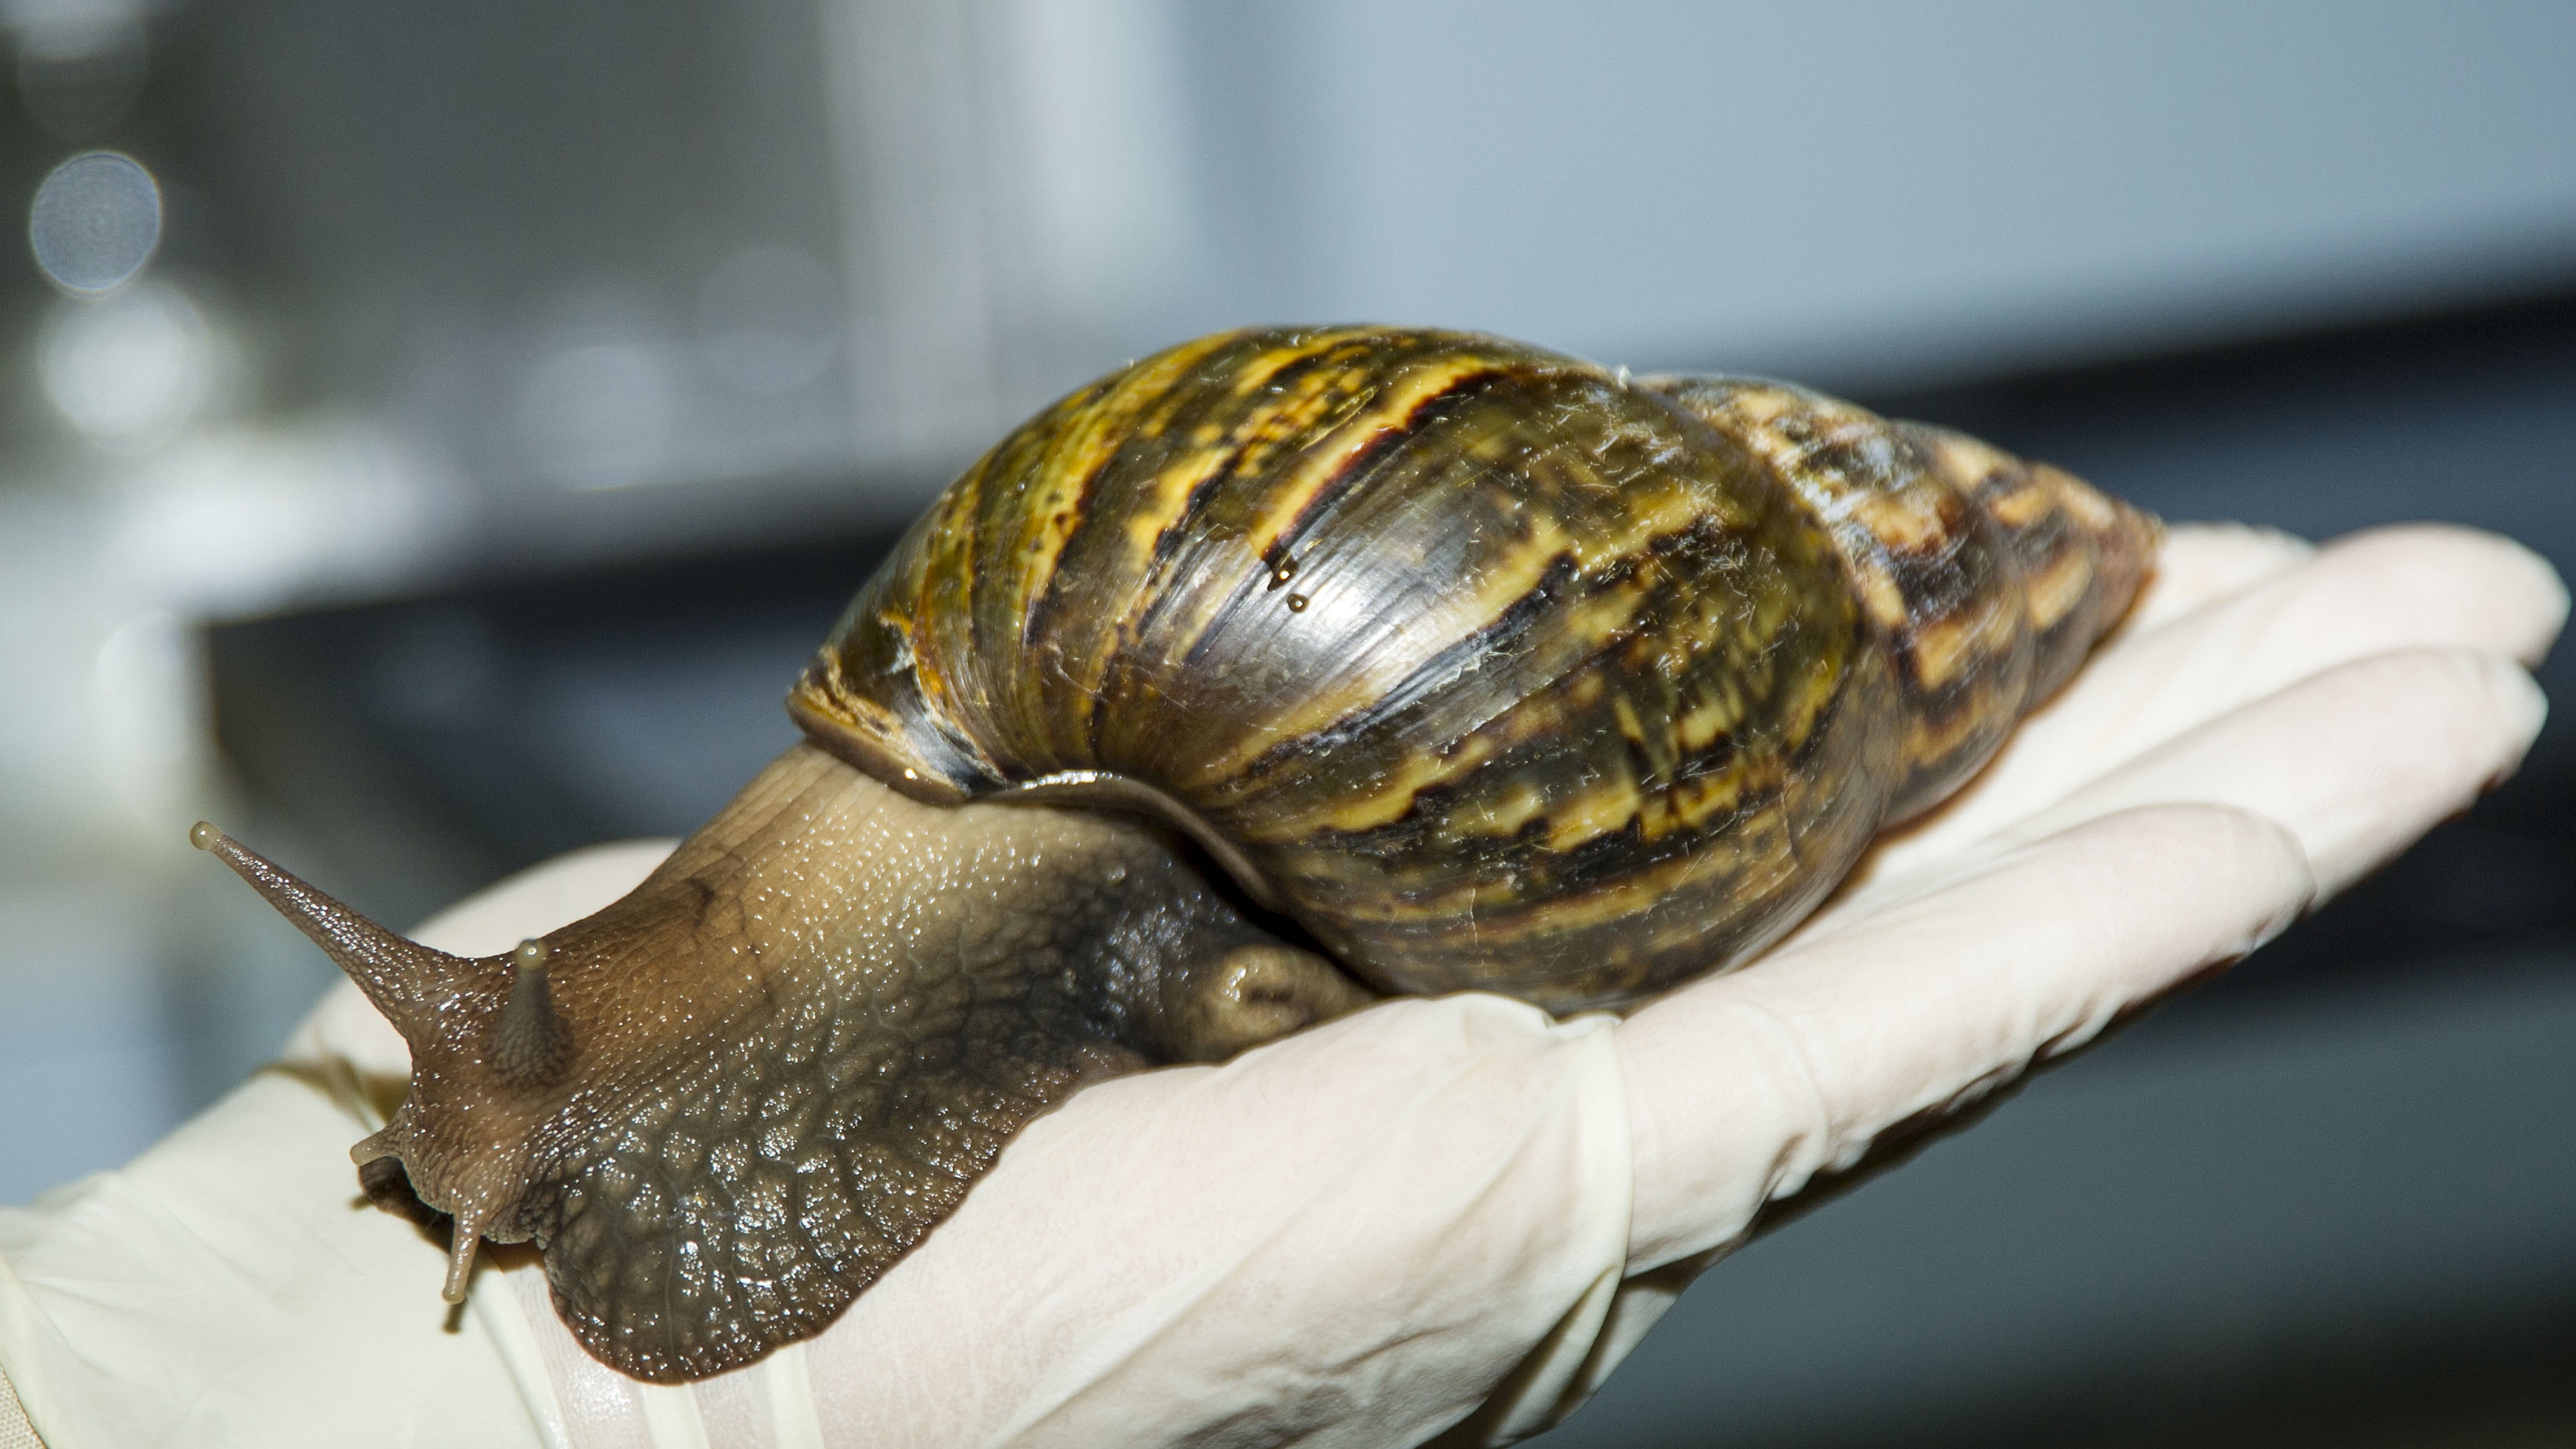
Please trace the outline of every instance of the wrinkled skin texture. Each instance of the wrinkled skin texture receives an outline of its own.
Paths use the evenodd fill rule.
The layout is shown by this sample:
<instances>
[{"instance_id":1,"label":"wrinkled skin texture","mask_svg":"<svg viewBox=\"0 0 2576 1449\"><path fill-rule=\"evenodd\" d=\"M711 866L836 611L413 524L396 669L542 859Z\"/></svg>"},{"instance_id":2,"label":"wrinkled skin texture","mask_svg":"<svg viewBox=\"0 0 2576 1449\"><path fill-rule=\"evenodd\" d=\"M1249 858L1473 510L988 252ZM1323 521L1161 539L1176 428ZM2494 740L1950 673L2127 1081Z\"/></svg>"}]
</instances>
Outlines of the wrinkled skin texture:
<instances>
[{"instance_id":1,"label":"wrinkled skin texture","mask_svg":"<svg viewBox=\"0 0 2576 1449\"><path fill-rule=\"evenodd\" d=\"M379 934L231 841L208 841L315 934L404 1033L414 1057L411 1097L389 1128L359 1148L371 1196L398 1208L410 1194L456 1220L460 1265L477 1237L541 1242L559 1311L590 1350L638 1378L699 1378L818 1329L955 1205L1019 1126L1087 1081L1166 1062L1216 1060L1370 999L1322 958L1279 943L1213 890L1162 831L1123 815L1004 806L949 810L909 801L810 746L798 745L625 900L547 938L551 1002L575 1050L551 1081L514 1080L498 1066L514 972L511 957L455 958Z\"/></svg>"}]
</instances>

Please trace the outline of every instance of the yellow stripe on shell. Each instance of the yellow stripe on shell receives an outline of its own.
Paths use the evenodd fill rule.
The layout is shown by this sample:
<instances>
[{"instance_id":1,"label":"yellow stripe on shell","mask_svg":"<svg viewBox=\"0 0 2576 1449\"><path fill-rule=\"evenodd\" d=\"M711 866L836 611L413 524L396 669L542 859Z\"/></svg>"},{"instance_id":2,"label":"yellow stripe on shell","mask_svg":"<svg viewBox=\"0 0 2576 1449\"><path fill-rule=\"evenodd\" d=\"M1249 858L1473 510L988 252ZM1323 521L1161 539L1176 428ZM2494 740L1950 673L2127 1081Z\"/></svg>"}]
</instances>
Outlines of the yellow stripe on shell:
<instances>
[{"instance_id":1,"label":"yellow stripe on shell","mask_svg":"<svg viewBox=\"0 0 2576 1449\"><path fill-rule=\"evenodd\" d=\"M1449 353L1407 367L1358 411L1301 450L1298 466L1262 493L1257 514L1235 546L1243 555L1242 568L1267 568L1274 549L1320 495L1361 456L1416 415L1423 405L1445 395L1466 379L1495 372L1501 364L1488 353ZM1174 786L1181 795L1214 789L1279 741L1315 731L1375 700L1425 653L1388 651L1386 664L1323 683L1285 713L1248 730L1230 749L1198 764ZM1167 633L1157 652L1168 658L1185 658L1233 601L1229 589L1165 576L1147 581L1145 591L1165 607L1158 626ZM1321 369L1301 380L1299 392L1273 406L1269 417L1235 430L1251 438L1234 470L1243 475L1258 474L1258 463L1321 415L1303 405L1309 391L1322 395L1345 381L1330 369ZM1131 523L1131 547L1149 556L1190 495L1158 488L1161 512ZM1546 566L1542 558L1526 570L1499 569L1472 592L1478 598L1517 598ZM1295 595L1314 626L1331 617L1337 591L1331 583L1308 576ZM1119 649L1136 652L1144 647L1131 621L1120 629ZM1176 601L1192 606L1184 613L1169 612Z\"/></svg>"},{"instance_id":2,"label":"yellow stripe on shell","mask_svg":"<svg viewBox=\"0 0 2576 1449\"><path fill-rule=\"evenodd\" d=\"M2085 602L2093 578L2090 554L2071 538L2052 555L2046 565L2034 573L2026 573L2024 582L2026 605L2034 628L2043 631L2052 628Z\"/></svg>"},{"instance_id":3,"label":"yellow stripe on shell","mask_svg":"<svg viewBox=\"0 0 2576 1449\"><path fill-rule=\"evenodd\" d=\"M1598 575L1625 561L1645 559L1656 540L1685 532L1707 516L1712 500L1689 479L1675 471L1631 481L1613 528L1578 532L1535 510L1523 516L1526 536L1488 556L1474 585L1450 591L1433 611L1404 621L1405 648L1380 650L1277 714L1201 767L1191 787L1216 795L1280 742L1323 733L1378 706L1388 691L1425 662L1493 627L1509 610L1519 605L1562 560L1572 560L1579 579ZM1475 766L1463 753L1410 763L1400 776L1387 779L1368 798L1308 815L1275 815L1262 820L1260 836L1286 840L1309 826L1356 831L1402 818L1417 791L1450 783ZM1587 591L1551 622L1551 646L1576 659L1600 649L1632 625L1645 596L1642 588ZM1330 614L1334 584L1327 578L1308 584L1309 616L1320 622Z\"/></svg>"},{"instance_id":4,"label":"yellow stripe on shell","mask_svg":"<svg viewBox=\"0 0 2576 1449\"><path fill-rule=\"evenodd\" d=\"M1966 672L2010 650L2022 633L2017 612L1994 607L1995 601L1978 598L1959 610L1917 622L1909 640L1908 655L1916 681L1926 690L1938 690Z\"/></svg>"}]
</instances>

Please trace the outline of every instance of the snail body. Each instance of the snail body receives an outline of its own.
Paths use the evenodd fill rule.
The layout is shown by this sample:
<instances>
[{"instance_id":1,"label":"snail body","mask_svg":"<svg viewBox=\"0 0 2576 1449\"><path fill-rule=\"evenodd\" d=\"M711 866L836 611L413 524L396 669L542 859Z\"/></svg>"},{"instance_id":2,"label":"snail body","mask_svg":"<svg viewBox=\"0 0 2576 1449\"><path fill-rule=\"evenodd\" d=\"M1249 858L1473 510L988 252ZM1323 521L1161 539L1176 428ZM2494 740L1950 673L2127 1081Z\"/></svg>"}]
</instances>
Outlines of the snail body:
<instances>
[{"instance_id":1,"label":"snail body","mask_svg":"<svg viewBox=\"0 0 2576 1449\"><path fill-rule=\"evenodd\" d=\"M413 1093L393 1122L355 1149L370 1196L454 1217L449 1297L462 1296L477 1239L540 1242L559 1311L594 1354L639 1378L695 1379L814 1332L951 1209L1020 1124L1098 1076L1226 1055L1394 992L1496 989L1559 1011L1618 1005L1759 952L1836 885L1876 831L1954 790L2126 609L2156 540L2153 521L2058 471L1775 382L1631 377L1519 344L1448 332L1350 328L1226 333L1168 349L1077 392L1013 432L947 490L860 593L788 698L806 736L626 899L503 958L453 958L393 937L205 826L199 835L357 978L414 1049Z\"/></svg>"}]
</instances>

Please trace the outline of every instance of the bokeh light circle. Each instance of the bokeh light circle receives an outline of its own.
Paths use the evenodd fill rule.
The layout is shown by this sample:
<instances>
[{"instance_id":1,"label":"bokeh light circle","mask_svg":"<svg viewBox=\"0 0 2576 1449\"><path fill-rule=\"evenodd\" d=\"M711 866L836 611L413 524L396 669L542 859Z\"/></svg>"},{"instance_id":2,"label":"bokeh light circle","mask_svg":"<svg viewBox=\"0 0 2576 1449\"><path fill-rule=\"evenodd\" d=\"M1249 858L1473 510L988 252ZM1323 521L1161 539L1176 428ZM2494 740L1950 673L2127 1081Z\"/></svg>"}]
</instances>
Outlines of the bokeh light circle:
<instances>
[{"instance_id":1,"label":"bokeh light circle","mask_svg":"<svg viewBox=\"0 0 2576 1449\"><path fill-rule=\"evenodd\" d=\"M70 422L98 444L118 452L141 452L158 445L182 429L206 399L214 383L216 358L209 329L196 306L176 288L155 280L102 300L58 300L39 337L38 374L47 394Z\"/></svg>"},{"instance_id":2,"label":"bokeh light circle","mask_svg":"<svg viewBox=\"0 0 2576 1449\"><path fill-rule=\"evenodd\" d=\"M160 236L163 215L159 190L149 171L131 158L116 152L97 151L75 156L56 167L39 186L30 209L29 239L39 266L56 285L76 295L98 295L115 290L133 278L151 258Z\"/></svg>"}]
</instances>

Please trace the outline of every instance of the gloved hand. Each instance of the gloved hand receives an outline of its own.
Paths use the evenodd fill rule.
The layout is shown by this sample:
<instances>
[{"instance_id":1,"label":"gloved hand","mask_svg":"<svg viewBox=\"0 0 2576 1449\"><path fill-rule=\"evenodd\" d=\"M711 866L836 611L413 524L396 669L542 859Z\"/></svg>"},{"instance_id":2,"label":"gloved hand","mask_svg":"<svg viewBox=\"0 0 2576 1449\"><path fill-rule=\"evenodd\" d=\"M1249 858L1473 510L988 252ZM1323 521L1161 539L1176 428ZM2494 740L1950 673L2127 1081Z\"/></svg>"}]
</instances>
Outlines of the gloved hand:
<instances>
[{"instance_id":1,"label":"gloved hand","mask_svg":"<svg viewBox=\"0 0 2576 1449\"><path fill-rule=\"evenodd\" d=\"M330 996L285 1060L130 1166L0 1217L0 1359L51 1449L127 1443L736 1444L1417 1443L1502 1441L1541 1429L1585 1397L1694 1274L1803 1192L1875 1167L1932 1127L2178 985L2240 956L2512 770L2544 710L2524 671L2557 632L2567 597L2545 564L2500 539L2433 527L2360 534L2323 550L2242 528L2176 528L2134 617L1974 784L1939 812L1880 844L1830 906L1753 967L1685 987L1630 1016L1560 1022L1491 996L1392 1001L1213 1068L1173 1068L1091 1087L1017 1138L960 1209L821 1336L741 1371L683 1389L632 1384L586 1358L552 1316L532 1252L496 1250L454 1320L437 1298L444 1248L358 1198L344 1151L399 1099L403 1047L351 988ZM583 851L482 893L420 930L448 951L488 953L596 908L642 878L662 846Z\"/></svg>"}]
</instances>

